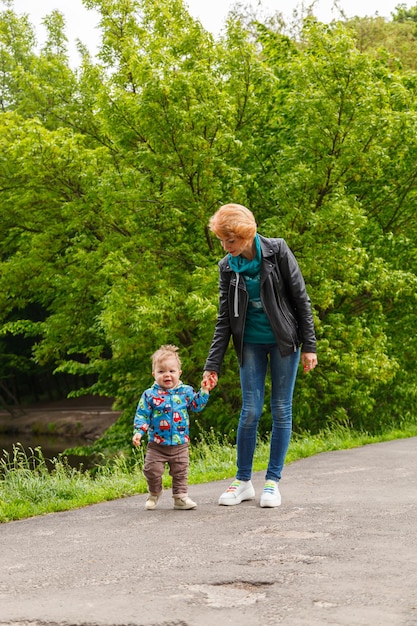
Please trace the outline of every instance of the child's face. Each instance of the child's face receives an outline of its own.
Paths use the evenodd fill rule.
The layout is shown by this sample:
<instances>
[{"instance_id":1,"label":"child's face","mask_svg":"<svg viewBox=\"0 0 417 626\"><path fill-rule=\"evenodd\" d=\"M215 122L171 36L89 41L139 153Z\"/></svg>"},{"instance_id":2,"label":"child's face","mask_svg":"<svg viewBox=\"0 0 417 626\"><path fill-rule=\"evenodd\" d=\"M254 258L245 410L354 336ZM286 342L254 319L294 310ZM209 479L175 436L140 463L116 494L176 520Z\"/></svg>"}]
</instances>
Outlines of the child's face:
<instances>
[{"instance_id":1,"label":"child's face","mask_svg":"<svg viewBox=\"0 0 417 626\"><path fill-rule=\"evenodd\" d=\"M155 369L152 373L156 383L166 389L170 389L176 387L178 384L182 373L179 367L177 359L173 356L169 356L156 363Z\"/></svg>"}]
</instances>

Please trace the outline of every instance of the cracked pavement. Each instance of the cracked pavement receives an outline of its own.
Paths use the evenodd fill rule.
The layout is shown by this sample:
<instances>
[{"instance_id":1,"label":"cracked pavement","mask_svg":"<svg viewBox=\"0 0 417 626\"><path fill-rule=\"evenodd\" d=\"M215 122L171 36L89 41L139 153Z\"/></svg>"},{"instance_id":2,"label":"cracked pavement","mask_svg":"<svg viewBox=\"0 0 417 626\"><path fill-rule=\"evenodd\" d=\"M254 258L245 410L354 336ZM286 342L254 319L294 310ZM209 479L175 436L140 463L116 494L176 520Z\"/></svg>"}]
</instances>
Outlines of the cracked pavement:
<instances>
[{"instance_id":1,"label":"cracked pavement","mask_svg":"<svg viewBox=\"0 0 417 626\"><path fill-rule=\"evenodd\" d=\"M197 510L174 511L170 490L165 491L156 511L145 511L145 494L79 509L0 525L0 626L212 626L216 624L242 626L417 626L417 437L321 454L286 465L280 486L283 504L277 509L260 509L259 500L265 473L254 473L255 499L234 507L217 506L217 499L231 479L188 487L190 495L198 504Z\"/></svg>"}]
</instances>

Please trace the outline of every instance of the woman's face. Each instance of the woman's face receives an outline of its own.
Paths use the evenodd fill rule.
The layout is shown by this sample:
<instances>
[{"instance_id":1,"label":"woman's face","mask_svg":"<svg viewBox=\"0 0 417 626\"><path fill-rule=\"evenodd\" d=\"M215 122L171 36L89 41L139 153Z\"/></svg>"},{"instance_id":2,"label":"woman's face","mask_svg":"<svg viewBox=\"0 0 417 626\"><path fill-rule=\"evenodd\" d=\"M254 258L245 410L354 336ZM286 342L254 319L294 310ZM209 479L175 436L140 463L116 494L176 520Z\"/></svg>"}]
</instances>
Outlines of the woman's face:
<instances>
[{"instance_id":1,"label":"woman's face","mask_svg":"<svg viewBox=\"0 0 417 626\"><path fill-rule=\"evenodd\" d=\"M254 245L254 241L245 239L236 236L232 236L225 239L218 238L222 246L226 252L230 254L234 257L241 255L249 259L253 258Z\"/></svg>"}]
</instances>

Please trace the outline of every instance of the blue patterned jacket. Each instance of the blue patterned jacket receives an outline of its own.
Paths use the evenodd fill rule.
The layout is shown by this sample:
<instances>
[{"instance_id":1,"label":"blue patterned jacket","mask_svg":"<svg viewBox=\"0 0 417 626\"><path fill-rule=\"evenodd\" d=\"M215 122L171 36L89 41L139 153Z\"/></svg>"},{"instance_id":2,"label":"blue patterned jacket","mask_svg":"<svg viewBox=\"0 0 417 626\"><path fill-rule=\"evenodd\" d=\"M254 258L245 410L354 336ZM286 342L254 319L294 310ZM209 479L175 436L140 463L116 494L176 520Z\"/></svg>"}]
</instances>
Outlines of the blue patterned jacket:
<instances>
[{"instance_id":1,"label":"blue patterned jacket","mask_svg":"<svg viewBox=\"0 0 417 626\"><path fill-rule=\"evenodd\" d=\"M134 419L134 434L139 433L143 436L147 432L150 441L163 445L176 445L189 442L189 415L188 411L199 412L205 408L210 395L202 390L195 392L191 386L184 384L180 381L177 387L170 389L164 389L156 383L151 387L144 391L138 403Z\"/></svg>"}]
</instances>

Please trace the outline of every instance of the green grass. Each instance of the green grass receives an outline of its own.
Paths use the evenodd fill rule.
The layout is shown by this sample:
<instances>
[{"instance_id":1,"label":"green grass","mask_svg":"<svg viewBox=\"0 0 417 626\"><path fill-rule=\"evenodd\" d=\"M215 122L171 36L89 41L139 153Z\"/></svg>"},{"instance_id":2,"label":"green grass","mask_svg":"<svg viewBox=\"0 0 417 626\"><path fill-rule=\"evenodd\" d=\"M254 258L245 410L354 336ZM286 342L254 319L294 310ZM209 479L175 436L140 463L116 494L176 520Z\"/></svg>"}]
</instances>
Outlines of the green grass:
<instances>
[{"instance_id":1,"label":"green grass","mask_svg":"<svg viewBox=\"0 0 417 626\"><path fill-rule=\"evenodd\" d=\"M132 456L121 455L108 461L105 465L99 465L92 471L83 471L69 466L64 457L59 457L47 463L40 448L26 450L16 444L12 453L0 460L0 522L6 522L54 512L63 511L146 492L147 488L142 472L144 449L133 450ZM288 453L286 464L327 451L347 449L384 441L417 436L417 424L402 425L401 430L394 430L377 435L354 432L343 426L335 426L316 435L306 434L293 435ZM197 484L235 477L235 448L212 432L201 436L200 442L190 448L190 460L189 484ZM269 441L259 441L257 447L254 460L254 472L266 469L269 451ZM171 480L167 472L164 476L164 488L170 487Z\"/></svg>"}]
</instances>

